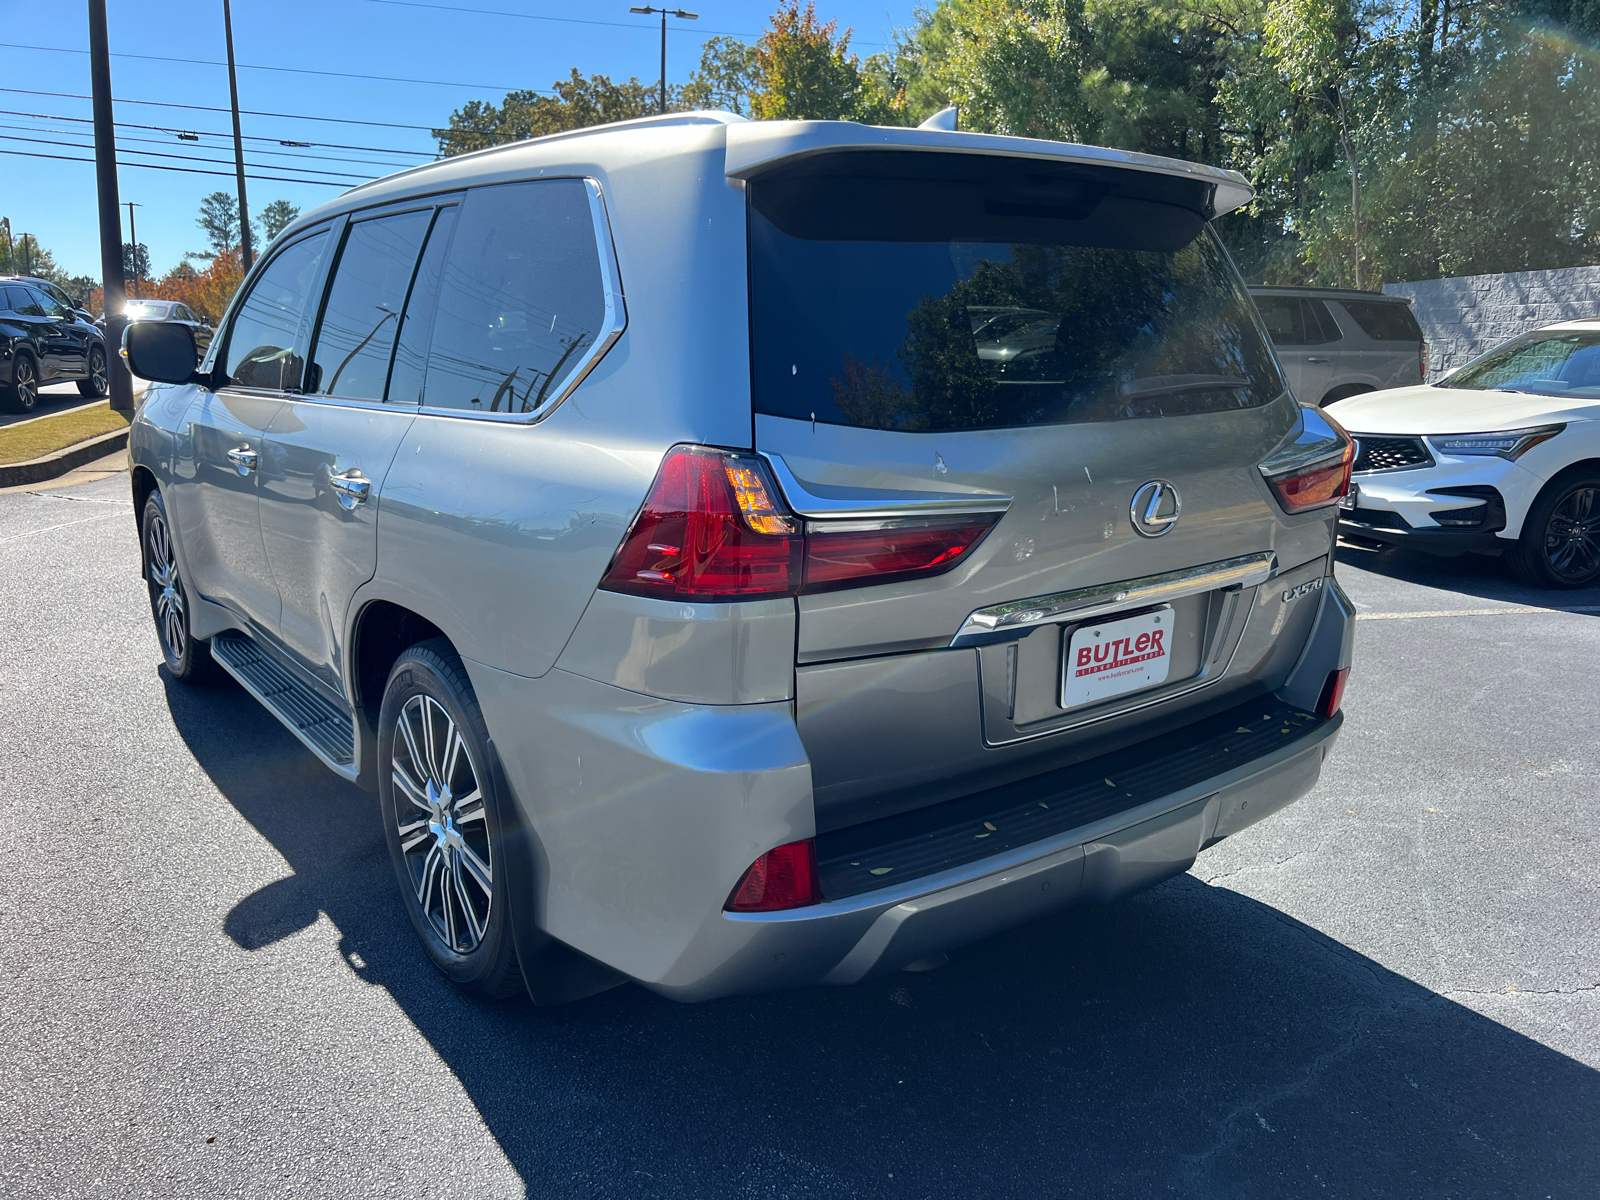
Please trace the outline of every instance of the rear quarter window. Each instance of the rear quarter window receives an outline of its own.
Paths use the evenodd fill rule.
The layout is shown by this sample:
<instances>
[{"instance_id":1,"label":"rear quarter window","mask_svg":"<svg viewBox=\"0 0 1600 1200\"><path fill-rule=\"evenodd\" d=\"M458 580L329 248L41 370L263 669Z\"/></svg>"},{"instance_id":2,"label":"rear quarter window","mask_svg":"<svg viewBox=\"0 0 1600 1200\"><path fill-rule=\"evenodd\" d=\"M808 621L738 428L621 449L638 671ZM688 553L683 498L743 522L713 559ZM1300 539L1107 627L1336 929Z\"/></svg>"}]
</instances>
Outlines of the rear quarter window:
<instances>
[{"instance_id":1,"label":"rear quarter window","mask_svg":"<svg viewBox=\"0 0 1600 1200\"><path fill-rule=\"evenodd\" d=\"M1417 343L1423 340L1420 328L1408 305L1397 303L1354 301L1338 301L1347 313L1370 339L1378 341Z\"/></svg>"}]
</instances>

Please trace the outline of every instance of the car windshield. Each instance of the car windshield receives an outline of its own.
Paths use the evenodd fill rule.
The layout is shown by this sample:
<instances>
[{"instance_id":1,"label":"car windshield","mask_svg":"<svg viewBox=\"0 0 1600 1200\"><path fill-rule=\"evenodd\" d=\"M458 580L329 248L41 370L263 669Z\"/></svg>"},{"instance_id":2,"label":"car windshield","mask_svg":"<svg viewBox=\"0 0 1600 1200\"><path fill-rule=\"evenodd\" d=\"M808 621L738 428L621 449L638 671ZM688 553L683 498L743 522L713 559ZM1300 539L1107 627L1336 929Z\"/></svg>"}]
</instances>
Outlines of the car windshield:
<instances>
[{"instance_id":1,"label":"car windshield","mask_svg":"<svg viewBox=\"0 0 1600 1200\"><path fill-rule=\"evenodd\" d=\"M897 161L883 176L827 175L759 184L750 211L753 381L757 412L828 423L913 432L951 431L1216 413L1267 404L1284 387L1239 279L1209 227L1180 206L1126 192L1142 180L1053 178L1034 163L1014 181L992 164L968 177L906 178L916 168Z\"/></svg>"},{"instance_id":2,"label":"car windshield","mask_svg":"<svg viewBox=\"0 0 1600 1200\"><path fill-rule=\"evenodd\" d=\"M1600 331L1534 333L1512 341L1476 359L1442 381L1437 386L1476 390L1497 390L1556 396L1575 395L1590 398L1600 396Z\"/></svg>"},{"instance_id":3,"label":"car windshield","mask_svg":"<svg viewBox=\"0 0 1600 1200\"><path fill-rule=\"evenodd\" d=\"M130 301L126 307L126 314L129 319L140 320L162 319L166 316L168 307L165 303L150 301Z\"/></svg>"}]
</instances>

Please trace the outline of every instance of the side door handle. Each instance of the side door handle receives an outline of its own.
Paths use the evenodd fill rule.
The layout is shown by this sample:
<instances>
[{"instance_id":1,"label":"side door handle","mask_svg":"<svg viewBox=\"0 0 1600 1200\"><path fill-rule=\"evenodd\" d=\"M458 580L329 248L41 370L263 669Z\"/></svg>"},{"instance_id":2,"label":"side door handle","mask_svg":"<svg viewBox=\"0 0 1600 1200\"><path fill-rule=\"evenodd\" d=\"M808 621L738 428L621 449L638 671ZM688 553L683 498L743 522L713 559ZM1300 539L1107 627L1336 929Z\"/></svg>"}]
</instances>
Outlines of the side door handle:
<instances>
[{"instance_id":1,"label":"side door handle","mask_svg":"<svg viewBox=\"0 0 1600 1200\"><path fill-rule=\"evenodd\" d=\"M1319 364L1324 364L1330 361L1327 357L1317 356L1308 356L1306 361L1310 363Z\"/></svg>"},{"instance_id":2,"label":"side door handle","mask_svg":"<svg viewBox=\"0 0 1600 1200\"><path fill-rule=\"evenodd\" d=\"M246 476L257 468L259 461L259 453L245 443L227 452L227 456L240 476Z\"/></svg>"},{"instance_id":3,"label":"side door handle","mask_svg":"<svg viewBox=\"0 0 1600 1200\"><path fill-rule=\"evenodd\" d=\"M372 484L358 468L353 468L342 473L331 476L329 485L338 497L340 504L347 510L352 510L358 505L367 501L370 495Z\"/></svg>"}]
</instances>

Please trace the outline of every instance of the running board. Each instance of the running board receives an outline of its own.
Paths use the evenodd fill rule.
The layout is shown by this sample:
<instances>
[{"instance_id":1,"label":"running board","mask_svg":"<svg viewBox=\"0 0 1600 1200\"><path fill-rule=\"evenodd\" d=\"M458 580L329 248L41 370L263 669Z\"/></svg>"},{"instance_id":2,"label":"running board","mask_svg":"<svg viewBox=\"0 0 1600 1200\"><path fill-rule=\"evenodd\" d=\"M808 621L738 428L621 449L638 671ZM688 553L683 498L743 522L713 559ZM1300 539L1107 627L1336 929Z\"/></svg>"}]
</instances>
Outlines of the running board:
<instances>
[{"instance_id":1,"label":"running board","mask_svg":"<svg viewBox=\"0 0 1600 1200\"><path fill-rule=\"evenodd\" d=\"M330 768L352 781L356 778L353 719L349 710L337 706L257 647L252 639L236 630L216 634L211 640L212 657Z\"/></svg>"}]
</instances>

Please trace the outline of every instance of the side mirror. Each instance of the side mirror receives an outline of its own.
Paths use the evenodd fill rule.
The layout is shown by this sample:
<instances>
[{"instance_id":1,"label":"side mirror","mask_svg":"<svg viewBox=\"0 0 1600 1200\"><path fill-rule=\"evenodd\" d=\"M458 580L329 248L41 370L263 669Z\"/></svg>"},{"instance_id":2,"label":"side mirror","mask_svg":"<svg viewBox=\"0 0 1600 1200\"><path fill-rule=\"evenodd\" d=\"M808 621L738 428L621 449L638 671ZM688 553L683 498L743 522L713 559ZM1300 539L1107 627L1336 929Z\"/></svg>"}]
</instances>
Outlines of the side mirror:
<instances>
[{"instance_id":1,"label":"side mirror","mask_svg":"<svg viewBox=\"0 0 1600 1200\"><path fill-rule=\"evenodd\" d=\"M156 382L183 384L194 379L200 362L192 330L186 325L161 322L135 322L128 325L123 333L121 350L132 374Z\"/></svg>"}]
</instances>

